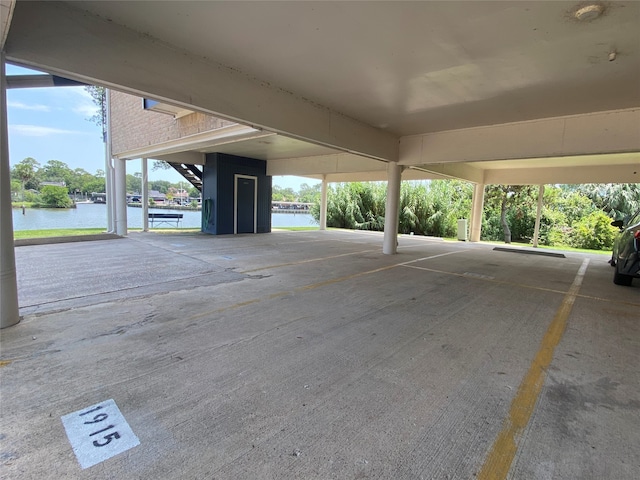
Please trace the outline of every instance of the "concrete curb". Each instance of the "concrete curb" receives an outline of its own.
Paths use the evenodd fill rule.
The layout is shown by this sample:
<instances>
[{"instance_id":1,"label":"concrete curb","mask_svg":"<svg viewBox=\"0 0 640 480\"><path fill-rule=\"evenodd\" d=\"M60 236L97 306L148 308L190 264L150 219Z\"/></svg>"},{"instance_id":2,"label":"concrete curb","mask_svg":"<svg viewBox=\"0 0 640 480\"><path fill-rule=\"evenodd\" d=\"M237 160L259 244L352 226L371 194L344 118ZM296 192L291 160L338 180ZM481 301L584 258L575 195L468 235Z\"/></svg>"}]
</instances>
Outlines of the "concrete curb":
<instances>
[{"instance_id":1,"label":"concrete curb","mask_svg":"<svg viewBox=\"0 0 640 480\"><path fill-rule=\"evenodd\" d=\"M49 244L66 243L90 241L120 239L125 238L115 234L106 233L102 234L94 234L70 236L46 237L23 239L14 240L14 246L17 247Z\"/></svg>"}]
</instances>

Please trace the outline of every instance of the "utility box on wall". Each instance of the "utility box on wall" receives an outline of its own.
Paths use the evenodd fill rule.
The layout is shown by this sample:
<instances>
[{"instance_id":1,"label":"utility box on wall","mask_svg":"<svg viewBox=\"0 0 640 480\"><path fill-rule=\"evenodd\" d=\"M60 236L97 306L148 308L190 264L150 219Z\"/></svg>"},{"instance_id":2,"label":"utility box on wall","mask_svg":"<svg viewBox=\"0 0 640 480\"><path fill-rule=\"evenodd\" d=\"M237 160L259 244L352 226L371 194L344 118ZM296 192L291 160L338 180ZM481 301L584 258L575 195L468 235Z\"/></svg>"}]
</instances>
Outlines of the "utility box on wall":
<instances>
[{"instance_id":1,"label":"utility box on wall","mask_svg":"<svg viewBox=\"0 0 640 480\"><path fill-rule=\"evenodd\" d=\"M203 170L203 182L202 231L211 234L258 233L267 233L271 231L271 192L272 182L271 177L266 175L266 161L219 153L206 154L206 160Z\"/></svg>"}]
</instances>

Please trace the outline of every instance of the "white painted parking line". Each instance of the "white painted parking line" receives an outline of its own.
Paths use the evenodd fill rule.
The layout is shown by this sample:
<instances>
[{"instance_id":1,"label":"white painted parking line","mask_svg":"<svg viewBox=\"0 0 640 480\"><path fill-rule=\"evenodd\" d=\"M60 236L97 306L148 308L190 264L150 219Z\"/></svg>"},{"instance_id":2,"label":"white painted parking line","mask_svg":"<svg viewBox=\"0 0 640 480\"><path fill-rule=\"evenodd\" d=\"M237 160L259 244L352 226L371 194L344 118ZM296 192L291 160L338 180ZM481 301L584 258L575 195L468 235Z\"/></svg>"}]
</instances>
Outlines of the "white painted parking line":
<instances>
[{"instance_id":1,"label":"white painted parking line","mask_svg":"<svg viewBox=\"0 0 640 480\"><path fill-rule=\"evenodd\" d=\"M74 452L82 468L86 469L116 455L136 446L140 443L118 408L114 400L108 400L60 417Z\"/></svg>"}]
</instances>

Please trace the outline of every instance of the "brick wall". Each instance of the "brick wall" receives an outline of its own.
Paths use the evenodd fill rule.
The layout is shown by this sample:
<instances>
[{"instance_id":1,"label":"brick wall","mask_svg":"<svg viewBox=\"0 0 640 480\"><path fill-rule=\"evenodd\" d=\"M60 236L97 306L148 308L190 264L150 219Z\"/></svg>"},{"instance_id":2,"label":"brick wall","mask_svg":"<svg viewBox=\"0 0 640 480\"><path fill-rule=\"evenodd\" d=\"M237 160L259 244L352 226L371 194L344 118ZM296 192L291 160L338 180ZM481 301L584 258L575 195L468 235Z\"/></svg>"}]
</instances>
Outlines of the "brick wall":
<instances>
[{"instance_id":1,"label":"brick wall","mask_svg":"<svg viewBox=\"0 0 640 480\"><path fill-rule=\"evenodd\" d=\"M212 130L235 123L200 113L195 113L176 119L172 115L144 110L142 98L121 92L111 91L111 135L112 153L116 156L120 153L177 139L182 137Z\"/></svg>"}]
</instances>

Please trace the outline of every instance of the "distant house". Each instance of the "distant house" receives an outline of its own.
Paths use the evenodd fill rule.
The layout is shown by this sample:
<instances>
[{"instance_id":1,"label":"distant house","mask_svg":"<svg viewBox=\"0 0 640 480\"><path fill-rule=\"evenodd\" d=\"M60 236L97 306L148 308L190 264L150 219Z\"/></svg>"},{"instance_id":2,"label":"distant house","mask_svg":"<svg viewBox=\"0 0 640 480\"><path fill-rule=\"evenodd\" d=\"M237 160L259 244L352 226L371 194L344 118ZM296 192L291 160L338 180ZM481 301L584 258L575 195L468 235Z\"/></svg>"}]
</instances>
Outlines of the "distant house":
<instances>
[{"instance_id":1,"label":"distant house","mask_svg":"<svg viewBox=\"0 0 640 480\"><path fill-rule=\"evenodd\" d=\"M166 200L166 194L160 192L155 190L149 190L149 198L154 200L156 202L165 202Z\"/></svg>"}]
</instances>

